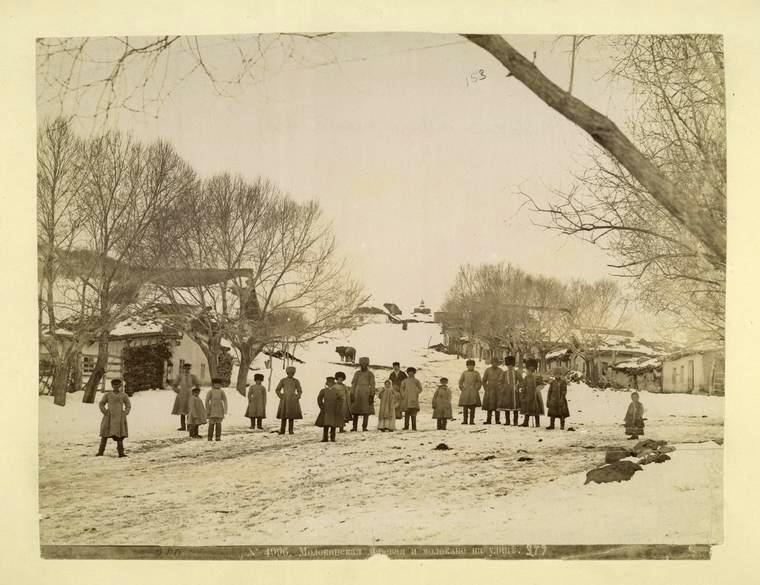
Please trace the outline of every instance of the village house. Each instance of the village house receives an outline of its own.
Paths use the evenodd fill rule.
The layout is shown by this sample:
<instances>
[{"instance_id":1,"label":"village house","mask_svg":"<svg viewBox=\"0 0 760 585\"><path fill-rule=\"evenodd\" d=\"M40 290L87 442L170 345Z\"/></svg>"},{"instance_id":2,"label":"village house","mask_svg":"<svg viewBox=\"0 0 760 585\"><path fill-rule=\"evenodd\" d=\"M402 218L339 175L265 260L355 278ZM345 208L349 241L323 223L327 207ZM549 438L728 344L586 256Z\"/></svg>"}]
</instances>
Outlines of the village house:
<instances>
[{"instance_id":1,"label":"village house","mask_svg":"<svg viewBox=\"0 0 760 585\"><path fill-rule=\"evenodd\" d=\"M713 346L695 347L670 354L663 358L662 368L663 376L663 392L670 393L674 392L685 393L702 393L712 395L723 395L725 391L725 353L723 347Z\"/></svg>"},{"instance_id":2,"label":"village house","mask_svg":"<svg viewBox=\"0 0 760 585\"><path fill-rule=\"evenodd\" d=\"M105 374L99 387L102 391L115 378L126 379L127 375L125 364L128 352L137 348L145 348L144 359L151 363L152 387L157 389L165 387L176 378L185 362L192 364L192 371L204 385L210 385L210 373L207 360L199 345L187 335L155 317L133 317L119 323L109 332L108 359ZM98 342L83 347L81 353L80 362L81 384L86 383L95 368L98 352ZM45 360L48 356L48 351L44 343L39 343L40 360ZM168 354L164 356L163 346L168 350ZM65 332L59 330L59 335Z\"/></svg>"},{"instance_id":3,"label":"village house","mask_svg":"<svg viewBox=\"0 0 760 585\"><path fill-rule=\"evenodd\" d=\"M611 377L609 381L613 386L622 387L651 392L662 392L662 363L661 358L655 357L653 358L645 357L635 359L615 364L611 369Z\"/></svg>"},{"instance_id":4,"label":"village house","mask_svg":"<svg viewBox=\"0 0 760 585\"><path fill-rule=\"evenodd\" d=\"M401 318L393 314L388 308L371 305L363 305L354 310L354 315L356 315L360 321L362 325L370 323L378 323L382 324L393 323L401 323Z\"/></svg>"}]
</instances>

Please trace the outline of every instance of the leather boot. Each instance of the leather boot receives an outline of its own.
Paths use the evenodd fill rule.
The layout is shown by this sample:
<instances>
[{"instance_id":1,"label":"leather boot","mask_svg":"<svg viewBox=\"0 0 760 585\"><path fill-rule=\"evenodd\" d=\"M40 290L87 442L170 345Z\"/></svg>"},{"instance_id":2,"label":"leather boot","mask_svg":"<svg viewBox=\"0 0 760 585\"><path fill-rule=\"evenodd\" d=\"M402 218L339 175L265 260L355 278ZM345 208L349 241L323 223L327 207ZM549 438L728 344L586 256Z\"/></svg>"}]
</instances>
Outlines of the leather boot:
<instances>
[{"instance_id":1,"label":"leather boot","mask_svg":"<svg viewBox=\"0 0 760 585\"><path fill-rule=\"evenodd\" d=\"M212 441L213 439L214 423L209 422L208 425L208 441Z\"/></svg>"},{"instance_id":2,"label":"leather boot","mask_svg":"<svg viewBox=\"0 0 760 585\"><path fill-rule=\"evenodd\" d=\"M550 425L545 429L549 430L554 430L555 428L555 417L550 417Z\"/></svg>"},{"instance_id":3,"label":"leather boot","mask_svg":"<svg viewBox=\"0 0 760 585\"><path fill-rule=\"evenodd\" d=\"M442 419L441 424L441 430L446 430L447 426L447 419Z\"/></svg>"},{"instance_id":4,"label":"leather boot","mask_svg":"<svg viewBox=\"0 0 760 585\"><path fill-rule=\"evenodd\" d=\"M255 429L256 427L256 420L255 418L251 418L250 421L250 427L251 429Z\"/></svg>"},{"instance_id":5,"label":"leather boot","mask_svg":"<svg viewBox=\"0 0 760 585\"><path fill-rule=\"evenodd\" d=\"M469 423L470 425L474 425L475 423L474 419L475 417L475 407L470 407L470 412Z\"/></svg>"},{"instance_id":6,"label":"leather boot","mask_svg":"<svg viewBox=\"0 0 760 585\"><path fill-rule=\"evenodd\" d=\"M260 416L257 420L257 427L259 430L263 430L262 422L262 418Z\"/></svg>"},{"instance_id":7,"label":"leather boot","mask_svg":"<svg viewBox=\"0 0 760 585\"><path fill-rule=\"evenodd\" d=\"M123 442L123 438L118 438L117 440L116 438L118 457L121 458L126 457L124 450Z\"/></svg>"},{"instance_id":8,"label":"leather boot","mask_svg":"<svg viewBox=\"0 0 760 585\"><path fill-rule=\"evenodd\" d=\"M535 415L535 427L538 428L540 427L540 417L539 415Z\"/></svg>"},{"instance_id":9,"label":"leather boot","mask_svg":"<svg viewBox=\"0 0 760 585\"><path fill-rule=\"evenodd\" d=\"M513 426L518 426L519 418L519 413L516 409L514 412L513 410Z\"/></svg>"},{"instance_id":10,"label":"leather boot","mask_svg":"<svg viewBox=\"0 0 760 585\"><path fill-rule=\"evenodd\" d=\"M505 426L510 426L510 411L506 411L504 412L505 416Z\"/></svg>"},{"instance_id":11,"label":"leather boot","mask_svg":"<svg viewBox=\"0 0 760 585\"><path fill-rule=\"evenodd\" d=\"M328 442L328 438L329 430L327 426L323 427L323 434L322 438L320 442Z\"/></svg>"},{"instance_id":12,"label":"leather boot","mask_svg":"<svg viewBox=\"0 0 760 585\"><path fill-rule=\"evenodd\" d=\"M563 430L565 429L565 417L560 417L560 429Z\"/></svg>"},{"instance_id":13,"label":"leather boot","mask_svg":"<svg viewBox=\"0 0 760 585\"><path fill-rule=\"evenodd\" d=\"M518 426L524 427L528 427L529 425L529 415L524 415L524 419L522 424Z\"/></svg>"},{"instance_id":14,"label":"leather boot","mask_svg":"<svg viewBox=\"0 0 760 585\"><path fill-rule=\"evenodd\" d=\"M286 419L282 418L281 421L280 429L278 433L279 434L284 435L285 433L286 426L287 422Z\"/></svg>"},{"instance_id":15,"label":"leather boot","mask_svg":"<svg viewBox=\"0 0 760 585\"><path fill-rule=\"evenodd\" d=\"M487 416L486 421L482 424L492 424L492 411L490 410L487 411Z\"/></svg>"},{"instance_id":16,"label":"leather boot","mask_svg":"<svg viewBox=\"0 0 760 585\"><path fill-rule=\"evenodd\" d=\"M500 424L500 411L495 411L495 424Z\"/></svg>"},{"instance_id":17,"label":"leather boot","mask_svg":"<svg viewBox=\"0 0 760 585\"><path fill-rule=\"evenodd\" d=\"M352 427L351 431L355 433L358 429L358 423L359 415L353 415L352 420Z\"/></svg>"},{"instance_id":18,"label":"leather boot","mask_svg":"<svg viewBox=\"0 0 760 585\"><path fill-rule=\"evenodd\" d=\"M106 437L101 437L100 439L100 443L98 451L95 456L103 456L107 442L108 438Z\"/></svg>"},{"instance_id":19,"label":"leather boot","mask_svg":"<svg viewBox=\"0 0 760 585\"><path fill-rule=\"evenodd\" d=\"M180 415L180 426L177 430L181 431L185 431L186 429L186 416L184 415Z\"/></svg>"},{"instance_id":20,"label":"leather boot","mask_svg":"<svg viewBox=\"0 0 760 585\"><path fill-rule=\"evenodd\" d=\"M416 414L413 414L411 417L411 422L412 430L415 431L417 430L416 423Z\"/></svg>"},{"instance_id":21,"label":"leather boot","mask_svg":"<svg viewBox=\"0 0 760 585\"><path fill-rule=\"evenodd\" d=\"M405 412L404 415L404 425L403 430L409 430L409 428L410 416L408 412Z\"/></svg>"},{"instance_id":22,"label":"leather boot","mask_svg":"<svg viewBox=\"0 0 760 585\"><path fill-rule=\"evenodd\" d=\"M215 424L215 437L216 441L220 441L221 437L222 429L222 423L220 422Z\"/></svg>"},{"instance_id":23,"label":"leather boot","mask_svg":"<svg viewBox=\"0 0 760 585\"><path fill-rule=\"evenodd\" d=\"M290 434L294 434L294 419L288 419L288 433Z\"/></svg>"},{"instance_id":24,"label":"leather boot","mask_svg":"<svg viewBox=\"0 0 760 585\"><path fill-rule=\"evenodd\" d=\"M363 415L362 427L362 431L367 431L368 425L368 421L369 415Z\"/></svg>"},{"instance_id":25,"label":"leather boot","mask_svg":"<svg viewBox=\"0 0 760 585\"><path fill-rule=\"evenodd\" d=\"M334 427L330 427L330 440L331 442L335 442L336 438L336 428Z\"/></svg>"}]
</instances>

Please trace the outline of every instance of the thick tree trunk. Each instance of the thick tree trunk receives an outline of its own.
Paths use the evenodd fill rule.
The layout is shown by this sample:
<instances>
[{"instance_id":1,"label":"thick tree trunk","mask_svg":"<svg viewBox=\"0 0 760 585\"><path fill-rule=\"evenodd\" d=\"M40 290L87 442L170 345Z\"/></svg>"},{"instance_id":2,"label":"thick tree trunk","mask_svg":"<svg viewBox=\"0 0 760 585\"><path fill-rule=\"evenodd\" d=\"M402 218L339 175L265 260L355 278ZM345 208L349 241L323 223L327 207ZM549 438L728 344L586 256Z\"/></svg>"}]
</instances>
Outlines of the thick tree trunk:
<instances>
[{"instance_id":1,"label":"thick tree trunk","mask_svg":"<svg viewBox=\"0 0 760 585\"><path fill-rule=\"evenodd\" d=\"M639 151L627 137L611 120L563 90L542 74L540 70L514 48L500 35L481 35L465 34L464 37L493 55L512 75L549 106L585 131L628 171L664 209L701 242L708 252L706 257L716 268L724 269L726 262L726 233L705 219L703 210L691 203L691 198L662 174L652 161Z\"/></svg>"},{"instance_id":2,"label":"thick tree trunk","mask_svg":"<svg viewBox=\"0 0 760 585\"><path fill-rule=\"evenodd\" d=\"M240 362L236 384L236 388L239 393L244 396L246 395L246 387L248 374L250 365L254 358L251 351L251 344L247 342L239 346L240 358Z\"/></svg>"},{"instance_id":3,"label":"thick tree trunk","mask_svg":"<svg viewBox=\"0 0 760 585\"><path fill-rule=\"evenodd\" d=\"M54 399L54 405L65 406L67 393L69 384L69 379L72 367L72 355L68 353L64 353L63 358L56 364L52 384L52 392Z\"/></svg>"},{"instance_id":4,"label":"thick tree trunk","mask_svg":"<svg viewBox=\"0 0 760 585\"><path fill-rule=\"evenodd\" d=\"M84 387L84 395L82 401L84 403L94 403L98 387L105 374L106 369L108 362L108 351L109 347L108 336L108 331L101 334L98 346L98 353L95 367Z\"/></svg>"}]
</instances>

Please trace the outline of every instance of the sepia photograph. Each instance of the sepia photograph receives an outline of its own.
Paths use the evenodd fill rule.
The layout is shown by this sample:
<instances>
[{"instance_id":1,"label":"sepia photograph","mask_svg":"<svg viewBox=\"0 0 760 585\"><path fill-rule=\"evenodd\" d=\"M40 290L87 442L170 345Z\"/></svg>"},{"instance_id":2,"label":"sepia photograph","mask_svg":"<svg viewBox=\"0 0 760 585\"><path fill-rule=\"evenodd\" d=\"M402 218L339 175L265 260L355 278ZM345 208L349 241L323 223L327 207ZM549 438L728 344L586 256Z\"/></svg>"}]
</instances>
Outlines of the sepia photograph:
<instances>
[{"instance_id":1,"label":"sepia photograph","mask_svg":"<svg viewBox=\"0 0 760 585\"><path fill-rule=\"evenodd\" d=\"M197 35L127 35L41 36L35 40L39 546L42 559L363 559L379 554L392 558L589 559L707 559L724 540L724 401L740 389L726 383L727 180L725 51L723 34L675 31L668 34L466 34L422 32L261 32Z\"/></svg>"}]
</instances>

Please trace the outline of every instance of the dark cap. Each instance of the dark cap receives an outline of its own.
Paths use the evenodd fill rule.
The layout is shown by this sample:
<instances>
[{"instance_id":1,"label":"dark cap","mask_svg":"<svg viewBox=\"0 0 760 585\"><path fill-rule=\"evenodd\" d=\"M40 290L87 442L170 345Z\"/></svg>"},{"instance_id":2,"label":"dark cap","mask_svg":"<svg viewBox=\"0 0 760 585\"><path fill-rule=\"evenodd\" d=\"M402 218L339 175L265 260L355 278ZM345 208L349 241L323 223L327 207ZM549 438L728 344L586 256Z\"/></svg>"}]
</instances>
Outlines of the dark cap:
<instances>
[{"instance_id":1,"label":"dark cap","mask_svg":"<svg viewBox=\"0 0 760 585\"><path fill-rule=\"evenodd\" d=\"M116 378L111 380L111 386L114 387L120 387L122 384L122 380L118 378Z\"/></svg>"},{"instance_id":2,"label":"dark cap","mask_svg":"<svg viewBox=\"0 0 760 585\"><path fill-rule=\"evenodd\" d=\"M475 366L476 364L475 360L471 359L469 359L466 361L466 365L469 366Z\"/></svg>"},{"instance_id":3,"label":"dark cap","mask_svg":"<svg viewBox=\"0 0 760 585\"><path fill-rule=\"evenodd\" d=\"M211 379L212 384L216 384L223 385L225 382L225 380L221 378L217 377Z\"/></svg>"}]
</instances>

